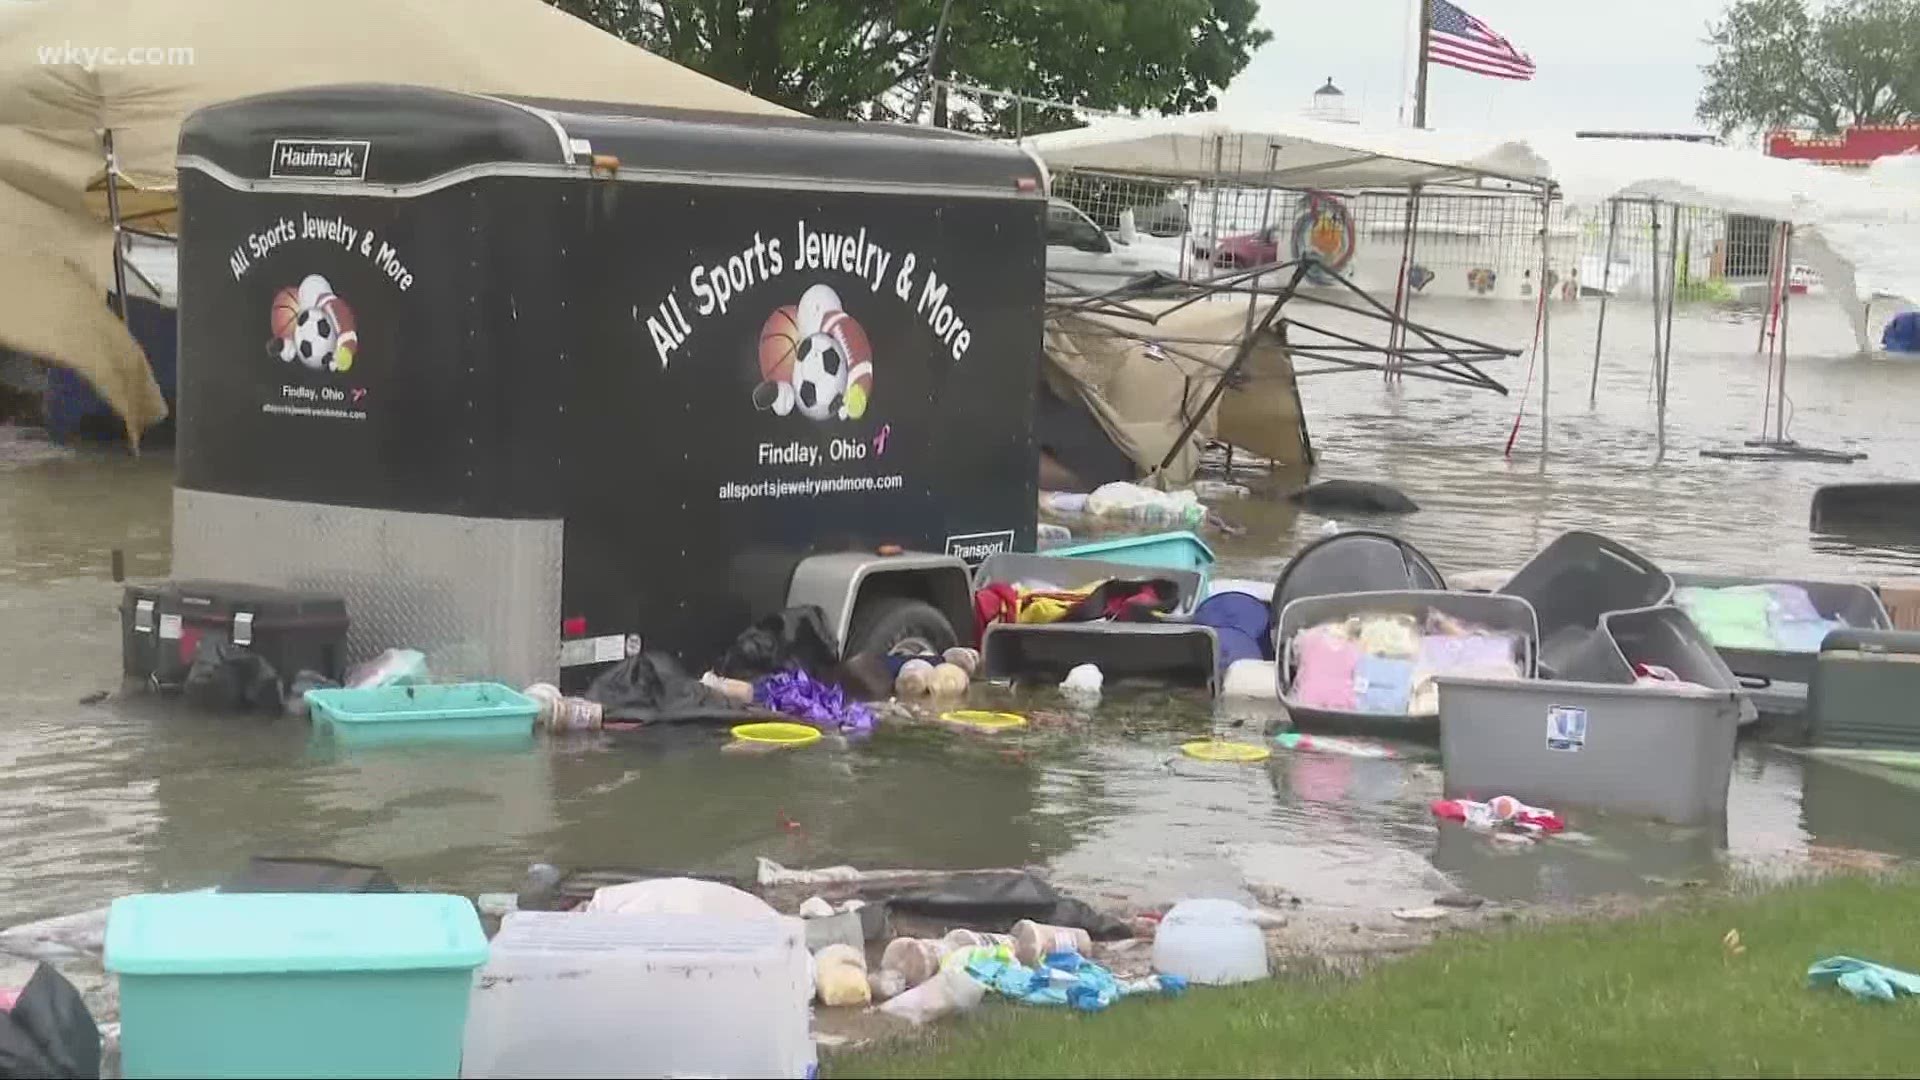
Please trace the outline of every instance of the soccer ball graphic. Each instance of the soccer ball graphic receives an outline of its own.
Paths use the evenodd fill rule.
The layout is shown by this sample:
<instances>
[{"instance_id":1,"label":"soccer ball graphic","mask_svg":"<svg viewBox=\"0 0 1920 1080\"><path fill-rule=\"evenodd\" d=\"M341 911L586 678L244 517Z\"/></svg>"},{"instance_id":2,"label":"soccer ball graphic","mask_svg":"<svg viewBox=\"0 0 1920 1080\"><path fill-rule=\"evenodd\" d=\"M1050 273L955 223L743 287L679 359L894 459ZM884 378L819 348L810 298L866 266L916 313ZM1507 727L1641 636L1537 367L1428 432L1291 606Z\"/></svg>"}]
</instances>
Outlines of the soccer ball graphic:
<instances>
[{"instance_id":1,"label":"soccer ball graphic","mask_svg":"<svg viewBox=\"0 0 1920 1080\"><path fill-rule=\"evenodd\" d=\"M302 310L295 319L293 342L295 355L303 365L313 370L331 369L340 330L323 307L316 306Z\"/></svg>"},{"instance_id":2,"label":"soccer ball graphic","mask_svg":"<svg viewBox=\"0 0 1920 1080\"><path fill-rule=\"evenodd\" d=\"M824 333L814 333L801 341L796 351L793 379L797 412L811 420L822 421L839 414L846 387L847 364L839 345L834 338Z\"/></svg>"}]
</instances>

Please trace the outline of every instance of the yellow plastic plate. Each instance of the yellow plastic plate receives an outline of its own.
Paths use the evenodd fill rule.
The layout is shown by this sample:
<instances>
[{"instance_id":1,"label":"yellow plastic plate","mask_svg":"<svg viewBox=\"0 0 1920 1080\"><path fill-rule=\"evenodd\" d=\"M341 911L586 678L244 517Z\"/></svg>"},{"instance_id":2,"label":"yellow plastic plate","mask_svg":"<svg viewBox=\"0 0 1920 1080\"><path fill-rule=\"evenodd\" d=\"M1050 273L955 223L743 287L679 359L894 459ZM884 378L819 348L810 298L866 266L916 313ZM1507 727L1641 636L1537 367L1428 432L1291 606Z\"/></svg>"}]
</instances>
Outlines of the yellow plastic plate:
<instances>
[{"instance_id":1,"label":"yellow plastic plate","mask_svg":"<svg viewBox=\"0 0 1920 1080\"><path fill-rule=\"evenodd\" d=\"M1251 744L1212 740L1190 742L1182 745L1181 749L1187 756L1205 761L1251 763L1263 761L1270 757L1271 752L1267 747Z\"/></svg>"},{"instance_id":2,"label":"yellow plastic plate","mask_svg":"<svg viewBox=\"0 0 1920 1080\"><path fill-rule=\"evenodd\" d=\"M975 730L993 732L1010 730L1025 727L1028 723L1027 718L1018 714L980 710L961 710L943 713L940 719L944 722L959 725Z\"/></svg>"},{"instance_id":3,"label":"yellow plastic plate","mask_svg":"<svg viewBox=\"0 0 1920 1080\"><path fill-rule=\"evenodd\" d=\"M822 736L820 730L809 725L783 722L764 722L734 726L730 732L736 739L752 743L785 746L803 746L818 741Z\"/></svg>"}]
</instances>

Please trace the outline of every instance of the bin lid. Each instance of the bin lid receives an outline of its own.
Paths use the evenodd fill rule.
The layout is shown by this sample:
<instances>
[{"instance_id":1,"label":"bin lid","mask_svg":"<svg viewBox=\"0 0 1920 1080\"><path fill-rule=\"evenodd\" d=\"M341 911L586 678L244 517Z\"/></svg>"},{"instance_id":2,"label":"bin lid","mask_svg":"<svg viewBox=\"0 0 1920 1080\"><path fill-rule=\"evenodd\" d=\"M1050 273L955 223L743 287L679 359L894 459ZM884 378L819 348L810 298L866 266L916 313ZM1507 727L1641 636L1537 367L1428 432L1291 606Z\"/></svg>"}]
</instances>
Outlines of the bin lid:
<instances>
[{"instance_id":1,"label":"bin lid","mask_svg":"<svg viewBox=\"0 0 1920 1080\"><path fill-rule=\"evenodd\" d=\"M137 975L205 975L284 972L384 971L476 968L487 959L487 943L473 904L463 897L432 894L248 894L188 893L136 895L115 900L110 909L105 945L105 967L112 972Z\"/></svg>"}]
</instances>

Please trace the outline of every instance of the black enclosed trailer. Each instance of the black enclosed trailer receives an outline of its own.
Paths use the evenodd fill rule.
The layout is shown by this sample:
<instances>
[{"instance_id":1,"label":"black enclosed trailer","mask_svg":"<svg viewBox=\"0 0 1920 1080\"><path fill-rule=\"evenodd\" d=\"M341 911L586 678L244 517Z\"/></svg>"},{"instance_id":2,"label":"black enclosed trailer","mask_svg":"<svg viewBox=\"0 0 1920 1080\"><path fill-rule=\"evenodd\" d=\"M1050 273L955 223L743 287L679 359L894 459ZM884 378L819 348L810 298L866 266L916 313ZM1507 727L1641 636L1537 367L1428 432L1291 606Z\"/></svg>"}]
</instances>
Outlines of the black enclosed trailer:
<instances>
[{"instance_id":1,"label":"black enclosed trailer","mask_svg":"<svg viewBox=\"0 0 1920 1080\"><path fill-rule=\"evenodd\" d=\"M565 675L571 683L640 647L675 652L697 670L753 619L797 600L820 603L848 647L899 636L940 637L932 612L971 636L963 561L1033 545L1037 499L1032 417L1042 330L1045 182L1040 165L1016 147L931 130L486 97L406 87L354 85L265 95L207 108L189 118L180 139L181 367L174 538L176 575L335 591L349 600L352 655L397 645L425 649L440 670L521 680Z\"/></svg>"}]
</instances>

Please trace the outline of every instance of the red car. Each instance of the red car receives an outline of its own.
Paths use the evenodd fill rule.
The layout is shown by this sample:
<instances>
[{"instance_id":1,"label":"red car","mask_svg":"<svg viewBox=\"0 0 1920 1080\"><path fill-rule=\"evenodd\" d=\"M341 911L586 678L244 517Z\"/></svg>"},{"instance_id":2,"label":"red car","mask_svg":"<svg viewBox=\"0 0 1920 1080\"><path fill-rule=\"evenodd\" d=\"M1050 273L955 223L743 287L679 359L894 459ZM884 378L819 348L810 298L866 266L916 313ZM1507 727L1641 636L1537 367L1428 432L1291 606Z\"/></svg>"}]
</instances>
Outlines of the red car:
<instances>
[{"instance_id":1,"label":"red car","mask_svg":"<svg viewBox=\"0 0 1920 1080\"><path fill-rule=\"evenodd\" d=\"M1220 268L1256 267L1279 262L1280 226L1274 225L1257 232L1229 236L1220 240L1212 254L1213 265Z\"/></svg>"}]
</instances>

